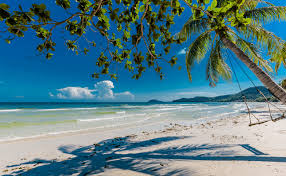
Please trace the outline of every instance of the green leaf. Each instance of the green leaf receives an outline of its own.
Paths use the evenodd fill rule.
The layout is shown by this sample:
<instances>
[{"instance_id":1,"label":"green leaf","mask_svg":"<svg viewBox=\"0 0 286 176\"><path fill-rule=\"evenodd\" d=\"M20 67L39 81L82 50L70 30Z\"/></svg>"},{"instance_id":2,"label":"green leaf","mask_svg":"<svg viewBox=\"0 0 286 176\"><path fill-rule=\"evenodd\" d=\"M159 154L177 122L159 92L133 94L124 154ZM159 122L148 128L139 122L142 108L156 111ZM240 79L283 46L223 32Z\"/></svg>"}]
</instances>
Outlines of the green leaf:
<instances>
[{"instance_id":1,"label":"green leaf","mask_svg":"<svg viewBox=\"0 0 286 176\"><path fill-rule=\"evenodd\" d=\"M209 4L210 2L210 0L204 0L204 4Z\"/></svg>"},{"instance_id":2,"label":"green leaf","mask_svg":"<svg viewBox=\"0 0 286 176\"><path fill-rule=\"evenodd\" d=\"M70 7L70 0L56 0L56 4L60 6L65 9L71 8Z\"/></svg>"},{"instance_id":3,"label":"green leaf","mask_svg":"<svg viewBox=\"0 0 286 176\"><path fill-rule=\"evenodd\" d=\"M251 23L251 19L250 18L246 18L244 24L247 25Z\"/></svg>"},{"instance_id":4,"label":"green leaf","mask_svg":"<svg viewBox=\"0 0 286 176\"><path fill-rule=\"evenodd\" d=\"M198 37L197 37L195 41L191 43L191 44L186 55L186 63L188 75L190 80L192 80L191 73L191 69L193 66L195 61L200 62L205 56L208 51L210 46L211 40L210 32L208 31L203 33Z\"/></svg>"},{"instance_id":5,"label":"green leaf","mask_svg":"<svg viewBox=\"0 0 286 176\"><path fill-rule=\"evenodd\" d=\"M98 73L94 73L93 75L92 73L92 77L96 79L100 78L99 77L99 74Z\"/></svg>"},{"instance_id":6,"label":"green leaf","mask_svg":"<svg viewBox=\"0 0 286 176\"><path fill-rule=\"evenodd\" d=\"M84 48L84 51L83 51L86 56L89 51L87 48Z\"/></svg>"},{"instance_id":7,"label":"green leaf","mask_svg":"<svg viewBox=\"0 0 286 176\"><path fill-rule=\"evenodd\" d=\"M8 4L2 3L0 4L0 8L6 11L8 11L10 7L9 6Z\"/></svg>"},{"instance_id":8,"label":"green leaf","mask_svg":"<svg viewBox=\"0 0 286 176\"><path fill-rule=\"evenodd\" d=\"M144 12L145 8L145 5L141 5L139 10L140 12Z\"/></svg>"},{"instance_id":9,"label":"green leaf","mask_svg":"<svg viewBox=\"0 0 286 176\"><path fill-rule=\"evenodd\" d=\"M8 12L9 8L9 5L5 4L6 3L1 3L0 6L0 21L1 21L10 17L10 13Z\"/></svg>"},{"instance_id":10,"label":"green leaf","mask_svg":"<svg viewBox=\"0 0 286 176\"><path fill-rule=\"evenodd\" d=\"M276 20L277 21L283 20L284 22L286 19L286 6L272 6L270 7L264 7L252 9L245 12L244 17L249 18L250 18L254 21L258 23L262 23L266 24Z\"/></svg>"},{"instance_id":11,"label":"green leaf","mask_svg":"<svg viewBox=\"0 0 286 176\"><path fill-rule=\"evenodd\" d=\"M32 6L31 10L34 14L38 16L39 19L38 20L39 22L43 22L45 23L52 20L50 17L50 11L46 10L46 5L44 4L39 4L41 5L36 4L32 4Z\"/></svg>"},{"instance_id":12,"label":"green leaf","mask_svg":"<svg viewBox=\"0 0 286 176\"><path fill-rule=\"evenodd\" d=\"M5 10L1 8L0 9L0 21L4 21L2 20L6 19L10 17L10 13L9 13Z\"/></svg>"},{"instance_id":13,"label":"green leaf","mask_svg":"<svg viewBox=\"0 0 286 176\"><path fill-rule=\"evenodd\" d=\"M54 54L50 53L47 53L46 57L47 59L51 59Z\"/></svg>"},{"instance_id":14,"label":"green leaf","mask_svg":"<svg viewBox=\"0 0 286 176\"><path fill-rule=\"evenodd\" d=\"M9 44L11 44L11 40L7 39L4 40Z\"/></svg>"},{"instance_id":15,"label":"green leaf","mask_svg":"<svg viewBox=\"0 0 286 176\"><path fill-rule=\"evenodd\" d=\"M212 49L207 65L207 69L206 70L207 74L207 78L210 82L210 86L215 87L218 81L219 81L219 77L221 77L226 80L229 80L231 77L231 70L227 64L226 63L221 50L223 44L221 40L217 40L215 43L215 45Z\"/></svg>"},{"instance_id":16,"label":"green leaf","mask_svg":"<svg viewBox=\"0 0 286 176\"><path fill-rule=\"evenodd\" d=\"M184 25L180 32L175 36L180 39L185 40L192 37L194 34L203 32L210 28L210 24L208 20L209 19L204 18L200 19L195 19L197 20L192 19L192 16Z\"/></svg>"},{"instance_id":17,"label":"green leaf","mask_svg":"<svg viewBox=\"0 0 286 176\"><path fill-rule=\"evenodd\" d=\"M80 3L79 4L77 8L81 10L82 11L87 11L88 9L92 4L89 0L78 0L76 1Z\"/></svg>"},{"instance_id":18,"label":"green leaf","mask_svg":"<svg viewBox=\"0 0 286 176\"><path fill-rule=\"evenodd\" d=\"M165 54L168 54L169 52L171 47L169 46L165 48L164 47Z\"/></svg>"},{"instance_id":19,"label":"green leaf","mask_svg":"<svg viewBox=\"0 0 286 176\"><path fill-rule=\"evenodd\" d=\"M217 0L213 0L210 7L211 9L212 10L217 7Z\"/></svg>"}]
</instances>

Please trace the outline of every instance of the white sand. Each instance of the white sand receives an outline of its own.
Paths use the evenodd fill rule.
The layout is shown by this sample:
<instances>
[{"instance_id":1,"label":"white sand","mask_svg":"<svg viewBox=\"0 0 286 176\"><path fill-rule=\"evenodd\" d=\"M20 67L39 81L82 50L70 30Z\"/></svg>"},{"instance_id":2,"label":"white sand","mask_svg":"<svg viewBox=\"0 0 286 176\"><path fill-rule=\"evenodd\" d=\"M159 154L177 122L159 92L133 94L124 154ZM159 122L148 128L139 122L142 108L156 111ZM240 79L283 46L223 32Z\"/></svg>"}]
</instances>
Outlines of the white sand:
<instances>
[{"instance_id":1,"label":"white sand","mask_svg":"<svg viewBox=\"0 0 286 176\"><path fill-rule=\"evenodd\" d=\"M286 120L282 120L275 123L271 122L256 126L248 127L248 118L245 116L238 117L228 118L190 126L183 122L162 122L155 124L146 124L139 127L126 127L114 130L98 131L92 131L31 139L0 143L0 175L16 175L20 174L25 175L100 175L132 176L137 175L183 175L216 176L248 176L252 175L267 176L286 176ZM120 136L120 138L113 138Z\"/></svg>"}]
</instances>

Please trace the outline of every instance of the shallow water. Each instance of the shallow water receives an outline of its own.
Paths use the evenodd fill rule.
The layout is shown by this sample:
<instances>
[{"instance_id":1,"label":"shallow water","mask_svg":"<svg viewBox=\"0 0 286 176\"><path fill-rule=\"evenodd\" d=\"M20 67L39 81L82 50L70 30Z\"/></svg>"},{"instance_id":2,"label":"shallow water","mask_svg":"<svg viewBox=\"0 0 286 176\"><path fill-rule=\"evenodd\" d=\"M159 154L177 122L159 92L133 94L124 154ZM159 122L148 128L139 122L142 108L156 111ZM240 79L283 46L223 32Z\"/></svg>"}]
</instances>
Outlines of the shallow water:
<instances>
[{"instance_id":1,"label":"shallow water","mask_svg":"<svg viewBox=\"0 0 286 176\"><path fill-rule=\"evenodd\" d=\"M0 103L0 141L35 136L50 134L56 134L60 133L87 129L112 127L114 128L128 124L136 125L145 122L154 122L167 119L170 120L176 120L193 121L197 119L204 120L209 120L238 115L245 111L245 105L242 103L171 103L159 104L137 103ZM257 103L250 103L251 107L265 106L265 104Z\"/></svg>"}]
</instances>

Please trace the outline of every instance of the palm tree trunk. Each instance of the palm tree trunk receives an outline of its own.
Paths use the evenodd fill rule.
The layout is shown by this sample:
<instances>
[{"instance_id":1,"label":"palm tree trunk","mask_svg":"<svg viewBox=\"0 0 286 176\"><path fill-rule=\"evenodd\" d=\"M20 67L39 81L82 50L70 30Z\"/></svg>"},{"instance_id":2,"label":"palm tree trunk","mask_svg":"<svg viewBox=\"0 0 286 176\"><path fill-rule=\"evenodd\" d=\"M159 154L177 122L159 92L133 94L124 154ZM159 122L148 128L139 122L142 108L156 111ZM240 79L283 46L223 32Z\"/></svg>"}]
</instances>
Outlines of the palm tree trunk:
<instances>
[{"instance_id":1,"label":"palm tree trunk","mask_svg":"<svg viewBox=\"0 0 286 176\"><path fill-rule=\"evenodd\" d=\"M221 36L221 38L225 46L231 50L237 57L238 58L250 69L265 86L271 93L283 103L286 104L286 91L280 86L275 82L273 80L267 73L256 64L239 48L230 40L227 38L223 36Z\"/></svg>"}]
</instances>

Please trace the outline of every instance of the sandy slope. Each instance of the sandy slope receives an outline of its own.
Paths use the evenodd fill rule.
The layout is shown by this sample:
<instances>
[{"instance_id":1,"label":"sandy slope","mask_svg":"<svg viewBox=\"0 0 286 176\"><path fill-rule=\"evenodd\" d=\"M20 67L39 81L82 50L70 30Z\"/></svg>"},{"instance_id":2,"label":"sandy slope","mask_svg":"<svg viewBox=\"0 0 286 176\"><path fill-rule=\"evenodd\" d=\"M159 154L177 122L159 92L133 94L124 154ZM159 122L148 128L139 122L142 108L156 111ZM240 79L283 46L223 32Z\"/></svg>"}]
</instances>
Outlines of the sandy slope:
<instances>
[{"instance_id":1,"label":"sandy slope","mask_svg":"<svg viewBox=\"0 0 286 176\"><path fill-rule=\"evenodd\" d=\"M282 120L275 123L269 122L258 126L248 127L249 122L247 116L242 116L218 120L202 124L193 125L191 126L181 122L162 122L159 124L148 124L138 127L131 127L114 130L102 131L90 131L83 133L71 134L5 143L0 143L0 174L3 175L81 175L120 175L124 176L128 175L132 176L137 175L185 175L220 176L246 176L250 175L271 176L286 176L286 120ZM261 117L266 114L260 114ZM121 137L113 138L117 136L123 136Z\"/></svg>"}]
</instances>

